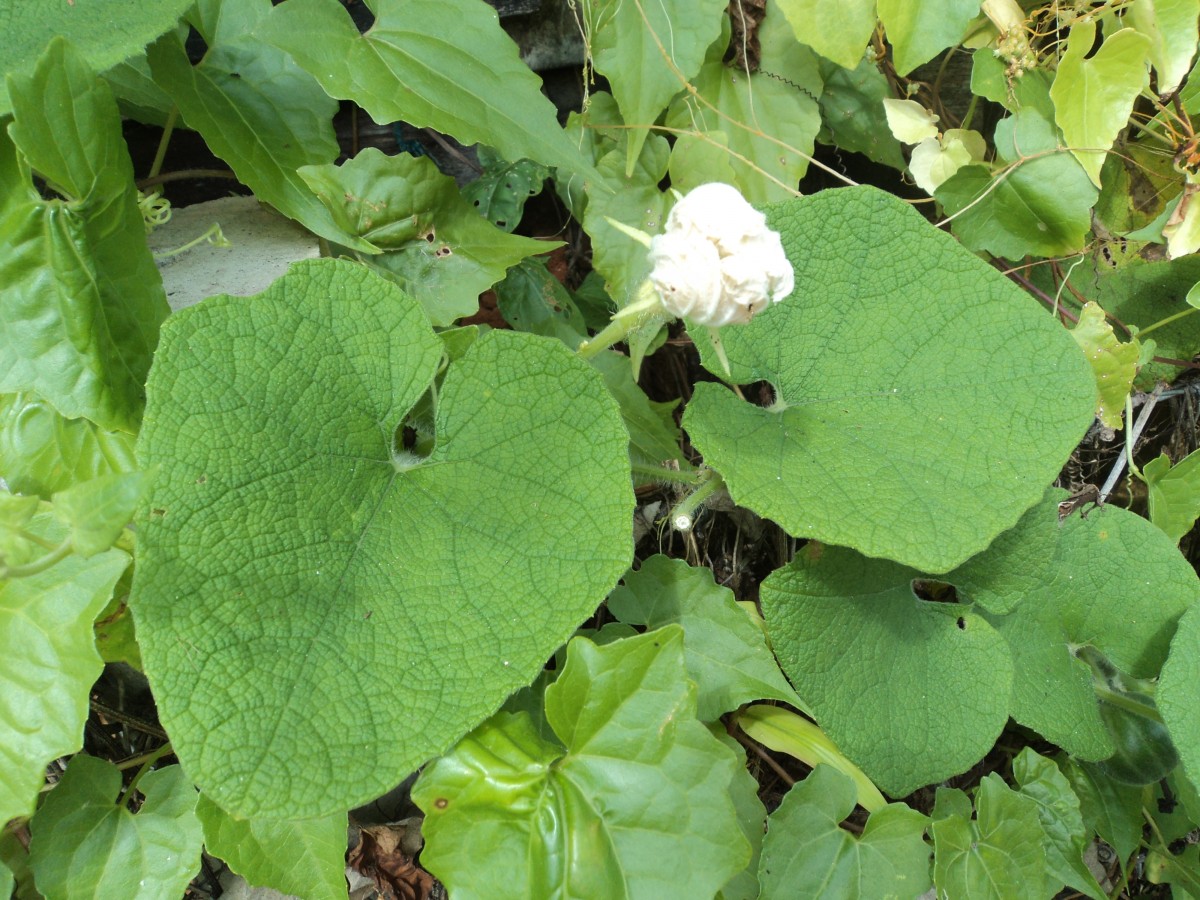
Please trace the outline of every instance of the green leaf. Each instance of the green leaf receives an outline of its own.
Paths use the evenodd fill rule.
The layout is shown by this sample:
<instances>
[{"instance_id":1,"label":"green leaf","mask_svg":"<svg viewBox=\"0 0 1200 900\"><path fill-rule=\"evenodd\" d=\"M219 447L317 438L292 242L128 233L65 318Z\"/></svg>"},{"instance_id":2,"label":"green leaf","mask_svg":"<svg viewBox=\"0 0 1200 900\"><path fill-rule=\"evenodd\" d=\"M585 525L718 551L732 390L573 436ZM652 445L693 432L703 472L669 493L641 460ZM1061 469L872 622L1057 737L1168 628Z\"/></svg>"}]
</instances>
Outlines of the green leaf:
<instances>
[{"instance_id":1,"label":"green leaf","mask_svg":"<svg viewBox=\"0 0 1200 900\"><path fill-rule=\"evenodd\" d=\"M36 61L52 38L62 37L70 41L92 70L103 70L137 53L150 41L171 27L190 5L193 0L107 0L102 4L85 3L51 6L19 0L0 0L0 18L5 23L0 33L0 117L14 109L3 75L20 76L34 68Z\"/></svg>"},{"instance_id":2,"label":"green leaf","mask_svg":"<svg viewBox=\"0 0 1200 900\"><path fill-rule=\"evenodd\" d=\"M1051 256L1071 254L1082 248L1091 225L1090 212L1099 194L1080 164L1066 151L1061 149L1048 86L1035 70L1017 81L1009 101L1017 111L996 125L994 139L998 172L982 166L965 166L940 186L935 195L952 219L954 232L968 248L1016 260L1026 255ZM991 54L975 53L975 60Z\"/></svg>"},{"instance_id":3,"label":"green leaf","mask_svg":"<svg viewBox=\"0 0 1200 900\"><path fill-rule=\"evenodd\" d=\"M1155 698L1163 720L1169 731L1180 756L1184 771L1193 784L1200 783L1200 678L1200 605L1195 605L1182 618L1172 641L1170 655L1163 666Z\"/></svg>"},{"instance_id":4,"label":"green leaf","mask_svg":"<svg viewBox=\"0 0 1200 900\"><path fill-rule=\"evenodd\" d=\"M608 223L609 218L652 235L661 232L674 199L672 195L659 189L658 185L667 171L670 149L666 138L653 134L645 142L632 177L624 176L625 156L623 145L606 153L600 160L597 167L613 190L607 195L589 196L582 223L592 242L594 267L604 279L608 293L622 307L628 304L636 288L650 272L646 248Z\"/></svg>"},{"instance_id":5,"label":"green leaf","mask_svg":"<svg viewBox=\"0 0 1200 900\"><path fill-rule=\"evenodd\" d=\"M1143 789L1116 782L1098 769L1095 765L1078 761L1062 755L1057 762L1078 798L1085 825L1116 850L1122 865L1128 860L1139 845L1144 824L1142 809Z\"/></svg>"},{"instance_id":6,"label":"green leaf","mask_svg":"<svg viewBox=\"0 0 1200 900\"><path fill-rule=\"evenodd\" d=\"M247 0L237 3L202 0L196 11L198 29L209 45L203 60L194 67L190 62L182 39L175 33L165 35L148 49L148 61L156 82L172 97L189 126L197 130L209 146L259 198L328 240L370 253L371 246L339 226L302 180L296 169L306 165L330 163L340 152L331 122L338 103L326 96L317 82L282 51L257 39L251 32L271 11L270 0Z\"/></svg>"},{"instance_id":7,"label":"green leaf","mask_svg":"<svg viewBox=\"0 0 1200 900\"><path fill-rule=\"evenodd\" d=\"M254 886L273 888L281 893L316 900L338 900L347 896L345 873L346 831L346 815L341 813L310 820L240 819L227 813L205 795L200 794L195 812L202 825L206 849Z\"/></svg>"},{"instance_id":8,"label":"green leaf","mask_svg":"<svg viewBox=\"0 0 1200 900\"><path fill-rule=\"evenodd\" d=\"M845 69L853 69L859 64L876 24L875 0L850 0L833 4L819 0L780 0L779 5L792 28L798 41L812 47L816 52Z\"/></svg>"},{"instance_id":9,"label":"green leaf","mask_svg":"<svg viewBox=\"0 0 1200 900\"><path fill-rule=\"evenodd\" d=\"M601 373L607 387L620 406L622 418L629 435L629 450L635 486L643 484L657 484L663 476L658 475L665 463L675 463L685 472L692 470L683 455L680 445L680 432L675 423L673 412L679 401L663 402L651 401L635 380L629 360L613 352L595 356L589 363Z\"/></svg>"},{"instance_id":10,"label":"green leaf","mask_svg":"<svg viewBox=\"0 0 1200 900\"><path fill-rule=\"evenodd\" d=\"M63 777L31 821L30 863L40 891L50 897L63 899L112 897L171 900L180 897L199 868L202 843L201 825L195 814L197 794L180 766L169 766L149 773L138 782L145 799L136 816L116 801L121 792L121 772L109 762L80 754L72 759Z\"/></svg>"},{"instance_id":11,"label":"green leaf","mask_svg":"<svg viewBox=\"0 0 1200 900\"><path fill-rule=\"evenodd\" d=\"M837 769L852 779L856 788L856 803L869 812L874 812L886 806L887 802L872 781L851 761L841 751L815 723L795 712L783 707L764 704L755 704L738 710L734 722L745 734L769 749L790 755L812 768L824 763Z\"/></svg>"},{"instance_id":12,"label":"green leaf","mask_svg":"<svg viewBox=\"0 0 1200 900\"><path fill-rule=\"evenodd\" d=\"M1141 345L1136 339L1123 343L1118 340L1101 307L1094 302L1087 302L1080 311L1077 325L1071 332L1091 366L1096 382L1099 400L1097 414L1102 424L1111 429L1119 429L1122 425L1125 404L1131 390L1141 352Z\"/></svg>"},{"instance_id":13,"label":"green leaf","mask_svg":"<svg viewBox=\"0 0 1200 900\"><path fill-rule=\"evenodd\" d=\"M1136 98L1149 84L1147 57L1151 39L1132 28L1123 28L1107 36L1099 49L1092 53L1096 35L1096 21L1083 19L1071 26L1064 55L1060 58L1050 95L1055 107L1055 119L1069 147L1095 186L1100 187L1100 174L1106 154L1127 122Z\"/></svg>"},{"instance_id":14,"label":"green leaf","mask_svg":"<svg viewBox=\"0 0 1200 900\"><path fill-rule=\"evenodd\" d=\"M988 752L1008 719L1007 698L1013 678L1013 666L1002 639L984 619L964 605L920 601L911 586L918 573L886 561L867 559L849 550L812 544L787 566L772 573L762 585L761 603L771 639L783 669L828 736L886 792L900 797L919 787L964 771Z\"/></svg>"},{"instance_id":15,"label":"green leaf","mask_svg":"<svg viewBox=\"0 0 1200 900\"><path fill-rule=\"evenodd\" d=\"M714 383L698 383L682 424L707 462L724 476L735 502L775 521L792 534L855 547L867 555L883 556L933 572L944 572L980 550L1038 500L1095 416L1094 380L1075 343L1030 298L899 199L867 187L825 191L773 207L767 212L795 269L797 291L744 326L724 329L723 340L736 382L771 381L777 401L769 408L754 406ZM719 371L708 353L705 364Z\"/></svg>"},{"instance_id":16,"label":"green leaf","mask_svg":"<svg viewBox=\"0 0 1200 900\"><path fill-rule=\"evenodd\" d=\"M986 551L945 577L988 611L984 614L1008 644L1015 664L1011 716L1081 759L1098 760L1113 754L1114 747L1098 710L1091 668L1076 653L1084 645L1099 651L1116 667L1135 677L1153 677L1162 665L1175 624L1197 595L1197 576L1167 537L1142 517L1109 505L1059 523L1057 505L1067 494L1053 490Z\"/></svg>"},{"instance_id":17,"label":"green leaf","mask_svg":"<svg viewBox=\"0 0 1200 900\"><path fill-rule=\"evenodd\" d=\"M174 101L154 80L144 51L102 72L101 76L109 85L123 115L144 123L164 127L174 106Z\"/></svg>"},{"instance_id":18,"label":"green leaf","mask_svg":"<svg viewBox=\"0 0 1200 900\"><path fill-rule=\"evenodd\" d=\"M1045 838L1039 822L1038 807L1034 800L1009 789L997 774L991 773L980 783L975 800L977 813L974 821L956 814L936 820L931 827L935 848L934 880L939 896L971 898L975 900L1043 900L1047 896Z\"/></svg>"},{"instance_id":19,"label":"green leaf","mask_svg":"<svg viewBox=\"0 0 1200 900\"><path fill-rule=\"evenodd\" d=\"M484 219L459 192L453 178L441 174L430 158L405 155L388 157L376 148L368 148L341 165L306 166L299 173L347 233L360 236L384 254L368 259L369 264L385 273L421 302L433 325L443 326L478 309L478 295L503 278L507 268L528 256L554 249L558 244L505 233Z\"/></svg>"},{"instance_id":20,"label":"green leaf","mask_svg":"<svg viewBox=\"0 0 1200 900\"><path fill-rule=\"evenodd\" d=\"M742 833L751 848L751 856L745 868L724 884L718 896L720 900L758 900L761 891L757 875L767 813L765 807L758 796L759 783L744 764L746 751L725 729L721 723L716 723L709 728L719 741L736 754L739 762L729 788L730 796L735 808Z\"/></svg>"},{"instance_id":21,"label":"green leaf","mask_svg":"<svg viewBox=\"0 0 1200 900\"><path fill-rule=\"evenodd\" d=\"M1090 842L1091 832L1084 824L1079 801L1066 777L1051 760L1038 754L1029 747L1024 747L1013 762L1013 770L1021 792L1037 804L1038 817L1046 839L1047 870L1051 877L1096 900L1108 900L1106 895L1083 860L1083 854Z\"/></svg>"},{"instance_id":22,"label":"green leaf","mask_svg":"<svg viewBox=\"0 0 1200 900\"><path fill-rule=\"evenodd\" d=\"M767 645L762 631L735 603L732 591L715 583L711 568L693 568L683 561L656 554L643 562L639 569L626 575L622 584L609 595L607 607L619 621L656 629L676 623L684 628L685 656L689 676L696 682L698 691L698 717L703 721L711 721L749 701L773 698L800 706Z\"/></svg>"},{"instance_id":23,"label":"green leaf","mask_svg":"<svg viewBox=\"0 0 1200 900\"><path fill-rule=\"evenodd\" d=\"M651 126L671 100L699 71L709 47L722 33L722 12L727 4L721 0L659 0L655 2L612 0L599 0L583 6L586 32L589 36L592 66L608 80L624 121L632 127L626 147L625 175L632 174Z\"/></svg>"},{"instance_id":24,"label":"green leaf","mask_svg":"<svg viewBox=\"0 0 1200 900\"><path fill-rule=\"evenodd\" d=\"M478 148L479 163L485 167L480 176L462 188L461 194L481 215L498 228L511 233L520 222L526 201L540 193L550 173L545 166L524 158L510 164L485 145Z\"/></svg>"},{"instance_id":25,"label":"green leaf","mask_svg":"<svg viewBox=\"0 0 1200 900\"><path fill-rule=\"evenodd\" d=\"M519 58L516 46L500 28L496 12L480 0L379 0L371 5L377 17L371 29L361 36L346 10L335 0L294 0L276 7L256 32L259 39L286 51L335 98L355 100L377 123L403 120L417 127L429 127L451 135L466 144L486 143L508 159L529 159L595 179L596 174L557 124L555 108L541 92L539 80Z\"/></svg>"},{"instance_id":26,"label":"green leaf","mask_svg":"<svg viewBox=\"0 0 1200 900\"><path fill-rule=\"evenodd\" d=\"M8 132L29 164L68 199L25 202L10 208L0 227L0 281L6 285L0 303L0 392L35 391L68 418L87 417L105 430L136 431L144 400L143 385L157 340L158 326L169 312L159 276L148 248L119 114L108 86L93 74L75 51L60 39L53 42L30 75L9 78L15 119Z\"/></svg>"},{"instance_id":27,"label":"green leaf","mask_svg":"<svg viewBox=\"0 0 1200 900\"><path fill-rule=\"evenodd\" d=\"M147 477L140 472L107 474L72 486L54 495L53 502L56 515L68 528L73 551L86 559L113 547L125 526L131 522L135 511L147 487Z\"/></svg>"},{"instance_id":28,"label":"green leaf","mask_svg":"<svg viewBox=\"0 0 1200 900\"><path fill-rule=\"evenodd\" d=\"M574 350L587 336L587 323L570 294L558 279L548 271L545 261L541 259L525 259L510 269L504 279L495 285L497 305L506 322L516 330L556 338Z\"/></svg>"},{"instance_id":29,"label":"green leaf","mask_svg":"<svg viewBox=\"0 0 1200 900\"><path fill-rule=\"evenodd\" d=\"M728 791L738 769L736 756L695 719L695 690L684 674L684 634L674 626L600 647L578 637L569 644L564 672L546 691L546 716L562 746L538 737L528 716L499 713L423 773L412 794L425 813L423 864L440 877L458 900L542 897L691 898L710 896L745 867L750 854Z\"/></svg>"},{"instance_id":30,"label":"green leaf","mask_svg":"<svg viewBox=\"0 0 1200 900\"><path fill-rule=\"evenodd\" d=\"M887 38L893 49L894 64L898 75L906 75L918 66L932 59L943 50L960 43L970 23L979 13L979 4L973 0L927 0L915 3L904 0L878 0L878 13L886 31Z\"/></svg>"},{"instance_id":31,"label":"green leaf","mask_svg":"<svg viewBox=\"0 0 1200 900\"><path fill-rule=\"evenodd\" d=\"M883 900L889 898L917 898L929 888L929 850L922 837L929 819L903 804L891 804L871 815L859 838L838 826L854 809L855 789L848 777L830 766L822 765L788 791L779 807L769 816L760 865L760 878L764 897L836 897L851 900Z\"/></svg>"},{"instance_id":32,"label":"green leaf","mask_svg":"<svg viewBox=\"0 0 1200 900\"><path fill-rule=\"evenodd\" d=\"M134 438L126 433L104 431L86 419L67 419L61 416L45 401L31 394L0 395L0 457L4 462L4 477L12 491L38 495L45 498L76 483L109 474L132 471L136 466L133 451Z\"/></svg>"},{"instance_id":33,"label":"green leaf","mask_svg":"<svg viewBox=\"0 0 1200 900\"><path fill-rule=\"evenodd\" d=\"M1175 92L1191 66L1196 53L1198 36L1197 21L1200 16L1200 2L1196 0L1153 0L1153 2L1139 2L1131 5L1127 22L1150 39L1148 55L1156 73L1156 91L1161 97Z\"/></svg>"},{"instance_id":34,"label":"green leaf","mask_svg":"<svg viewBox=\"0 0 1200 900\"><path fill-rule=\"evenodd\" d=\"M161 466L139 522L138 565L131 602L161 717L188 772L215 803L242 817L317 818L375 797L490 714L510 692L529 682L629 565L632 504L626 439L615 404L594 372L559 342L498 330L479 337L448 372L436 395L435 447L426 459L395 448L396 426L431 384L443 350L415 300L354 263L322 260L298 263L266 292L253 298L216 297L171 317L149 382L150 410L137 447L140 461ZM372 736L370 754L354 741L312 741L312 737L351 731ZM401 688L396 685L396 660L410 660ZM564 459L580 474L564 478Z\"/></svg>"},{"instance_id":35,"label":"green leaf","mask_svg":"<svg viewBox=\"0 0 1200 900\"><path fill-rule=\"evenodd\" d=\"M1131 327L1145 329L1166 319L1185 309L1184 300L1191 287L1200 279L1200 256L1169 261L1130 264L1115 270L1101 269L1091 277L1083 276L1072 279L1072 284L1083 291L1116 319ZM1200 329L1193 314L1163 324L1152 332L1157 354L1167 358L1189 360L1200 351ZM1135 386L1148 391L1158 380L1172 380L1179 371L1172 365L1150 362L1143 367L1135 380Z\"/></svg>"},{"instance_id":36,"label":"green leaf","mask_svg":"<svg viewBox=\"0 0 1200 900\"><path fill-rule=\"evenodd\" d=\"M862 153L870 159L902 171L906 165L900 144L888 129L882 100L891 96L891 86L873 61L864 58L855 68L847 69L822 60L819 68L824 87L819 100L823 125L826 131L819 139L832 144L845 151Z\"/></svg>"},{"instance_id":37,"label":"green leaf","mask_svg":"<svg viewBox=\"0 0 1200 900\"><path fill-rule=\"evenodd\" d=\"M129 561L127 553L111 550L86 560L72 554L46 570L30 576L0 581L0 679L6 686L0 698L0 821L32 813L48 762L80 749L83 725L87 717L89 691L102 670L102 662L94 646L92 626ZM55 544L66 538L66 530L46 511L38 514L28 526L31 532Z\"/></svg>"},{"instance_id":38,"label":"green leaf","mask_svg":"<svg viewBox=\"0 0 1200 900\"><path fill-rule=\"evenodd\" d=\"M1193 528L1200 515L1200 451L1194 451L1172 467L1165 453L1145 464L1142 471L1148 490L1149 515L1152 522L1177 543Z\"/></svg>"},{"instance_id":39,"label":"green leaf","mask_svg":"<svg viewBox=\"0 0 1200 900\"><path fill-rule=\"evenodd\" d=\"M0 862L0 897L5 898L11 898L15 883L14 874L10 868L2 862Z\"/></svg>"},{"instance_id":40,"label":"green leaf","mask_svg":"<svg viewBox=\"0 0 1200 900\"><path fill-rule=\"evenodd\" d=\"M667 126L679 129L695 129L700 135L712 131L730 150L729 165L735 176L734 183L751 203L760 205L794 196L796 186L805 173L821 123L818 104L813 95L798 92L795 87L761 73L750 74L730 68L717 59L706 63L694 80L697 95L684 94L672 104L667 116ZM809 74L802 83L821 84L816 65L813 59L808 66Z\"/></svg>"}]
</instances>

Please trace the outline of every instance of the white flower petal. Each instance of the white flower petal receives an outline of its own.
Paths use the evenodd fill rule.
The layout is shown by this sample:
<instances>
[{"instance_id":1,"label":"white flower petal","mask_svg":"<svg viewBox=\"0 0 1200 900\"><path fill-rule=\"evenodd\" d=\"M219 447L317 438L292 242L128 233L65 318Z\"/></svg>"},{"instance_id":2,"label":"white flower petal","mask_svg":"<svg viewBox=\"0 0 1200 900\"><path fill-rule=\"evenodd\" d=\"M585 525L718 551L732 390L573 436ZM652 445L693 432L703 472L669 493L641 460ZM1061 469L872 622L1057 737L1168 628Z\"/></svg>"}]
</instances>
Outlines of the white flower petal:
<instances>
[{"instance_id":1,"label":"white flower petal","mask_svg":"<svg viewBox=\"0 0 1200 900\"><path fill-rule=\"evenodd\" d=\"M653 239L649 258L653 267L650 278L658 292L667 311L678 317L703 321L719 306L721 290L721 276L720 259L715 247L710 242L691 240L686 236L669 231Z\"/></svg>"}]
</instances>

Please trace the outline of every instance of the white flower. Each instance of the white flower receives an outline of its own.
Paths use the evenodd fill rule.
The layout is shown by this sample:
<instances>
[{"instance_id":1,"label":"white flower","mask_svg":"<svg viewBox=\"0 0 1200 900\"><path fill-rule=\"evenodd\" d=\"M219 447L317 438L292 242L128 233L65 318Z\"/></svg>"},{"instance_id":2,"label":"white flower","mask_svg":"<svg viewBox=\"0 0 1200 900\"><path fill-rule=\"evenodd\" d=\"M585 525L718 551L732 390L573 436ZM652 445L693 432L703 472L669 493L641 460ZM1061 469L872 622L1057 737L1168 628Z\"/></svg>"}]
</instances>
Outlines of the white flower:
<instances>
[{"instance_id":1,"label":"white flower","mask_svg":"<svg viewBox=\"0 0 1200 900\"><path fill-rule=\"evenodd\" d=\"M770 303L780 301L794 290L794 272L784 253L778 233L767 227L765 215L751 207L736 188L718 182L697 186L672 208L663 234L652 239L650 250L651 271L650 280L660 295L663 307L671 314L710 327L747 322Z\"/></svg>"}]
</instances>

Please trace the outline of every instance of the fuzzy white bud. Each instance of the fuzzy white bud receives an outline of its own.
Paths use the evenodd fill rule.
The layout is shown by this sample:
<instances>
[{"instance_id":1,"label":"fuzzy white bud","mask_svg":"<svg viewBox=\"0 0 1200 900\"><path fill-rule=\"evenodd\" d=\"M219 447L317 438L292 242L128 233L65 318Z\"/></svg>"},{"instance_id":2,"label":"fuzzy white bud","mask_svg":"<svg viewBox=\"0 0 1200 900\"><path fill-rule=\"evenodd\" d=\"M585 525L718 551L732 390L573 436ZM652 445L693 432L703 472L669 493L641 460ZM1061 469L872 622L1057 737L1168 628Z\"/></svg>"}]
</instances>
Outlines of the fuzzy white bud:
<instances>
[{"instance_id":1,"label":"fuzzy white bud","mask_svg":"<svg viewBox=\"0 0 1200 900\"><path fill-rule=\"evenodd\" d=\"M746 322L771 303L778 302L793 292L794 272L784 253L779 234L767 227L765 215L751 207L736 188L722 183L709 183L693 189L672 208L664 233L653 238L649 254L652 267L650 278L668 313L710 327Z\"/></svg>"}]
</instances>

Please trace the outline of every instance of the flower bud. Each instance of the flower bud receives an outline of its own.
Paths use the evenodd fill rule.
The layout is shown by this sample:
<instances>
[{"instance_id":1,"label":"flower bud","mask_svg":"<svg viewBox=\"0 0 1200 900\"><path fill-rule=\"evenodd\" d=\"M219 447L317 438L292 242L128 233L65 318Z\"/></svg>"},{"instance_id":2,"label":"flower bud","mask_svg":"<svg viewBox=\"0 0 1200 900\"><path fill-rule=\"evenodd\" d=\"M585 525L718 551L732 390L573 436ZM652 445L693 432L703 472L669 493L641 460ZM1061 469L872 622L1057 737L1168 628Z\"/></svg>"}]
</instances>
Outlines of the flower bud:
<instances>
[{"instance_id":1,"label":"flower bud","mask_svg":"<svg viewBox=\"0 0 1200 900\"><path fill-rule=\"evenodd\" d=\"M778 302L792 292L794 285L793 268L785 256L778 233L767 227L765 215L751 207L736 189L726 184L712 183L697 187L677 203L669 215L664 233L652 239L649 257L653 268L649 277L669 313L709 327L746 322L772 302Z\"/></svg>"}]
</instances>

